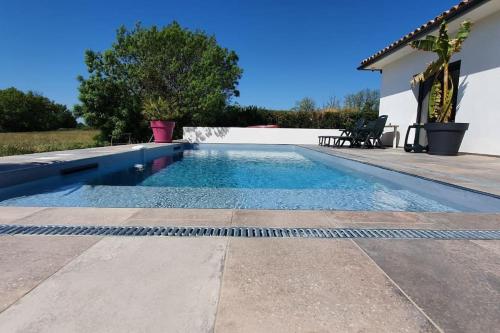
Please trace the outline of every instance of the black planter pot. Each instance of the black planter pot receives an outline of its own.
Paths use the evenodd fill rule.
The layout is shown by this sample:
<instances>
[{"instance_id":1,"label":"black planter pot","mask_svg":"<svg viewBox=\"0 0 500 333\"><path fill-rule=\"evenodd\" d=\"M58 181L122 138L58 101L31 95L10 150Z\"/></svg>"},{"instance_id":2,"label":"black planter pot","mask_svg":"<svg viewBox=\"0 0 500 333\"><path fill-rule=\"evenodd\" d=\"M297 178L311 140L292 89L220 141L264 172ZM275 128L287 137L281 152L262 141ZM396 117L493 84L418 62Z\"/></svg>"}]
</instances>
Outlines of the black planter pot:
<instances>
[{"instance_id":1,"label":"black planter pot","mask_svg":"<svg viewBox=\"0 0 500 333\"><path fill-rule=\"evenodd\" d=\"M465 133L469 127L469 123L428 123L424 125L424 127L427 133L428 143L428 153L436 155L457 155Z\"/></svg>"}]
</instances>

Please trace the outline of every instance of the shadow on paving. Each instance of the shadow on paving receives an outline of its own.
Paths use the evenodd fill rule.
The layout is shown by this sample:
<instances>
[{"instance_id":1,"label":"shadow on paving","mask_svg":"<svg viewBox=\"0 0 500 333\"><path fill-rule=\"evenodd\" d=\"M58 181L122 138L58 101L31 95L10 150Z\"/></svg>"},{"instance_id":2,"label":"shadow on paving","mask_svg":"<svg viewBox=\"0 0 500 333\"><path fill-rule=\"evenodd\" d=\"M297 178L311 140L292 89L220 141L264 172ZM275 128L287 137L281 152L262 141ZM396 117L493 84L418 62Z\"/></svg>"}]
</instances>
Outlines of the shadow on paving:
<instances>
[{"instance_id":1,"label":"shadow on paving","mask_svg":"<svg viewBox=\"0 0 500 333\"><path fill-rule=\"evenodd\" d=\"M454 332L491 332L498 331L500 324L500 241L447 241L425 240L359 240L355 241L416 304L440 327L445 331Z\"/></svg>"}]
</instances>

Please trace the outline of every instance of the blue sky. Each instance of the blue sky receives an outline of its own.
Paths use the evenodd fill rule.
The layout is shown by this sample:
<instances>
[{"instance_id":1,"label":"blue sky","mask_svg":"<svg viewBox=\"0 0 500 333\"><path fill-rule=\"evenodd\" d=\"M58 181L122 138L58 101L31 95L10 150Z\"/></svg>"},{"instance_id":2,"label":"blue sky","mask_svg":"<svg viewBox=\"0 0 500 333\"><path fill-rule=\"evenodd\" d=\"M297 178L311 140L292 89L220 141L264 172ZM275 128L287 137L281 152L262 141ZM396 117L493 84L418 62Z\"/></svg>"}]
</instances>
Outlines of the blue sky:
<instances>
[{"instance_id":1,"label":"blue sky","mask_svg":"<svg viewBox=\"0 0 500 333\"><path fill-rule=\"evenodd\" d=\"M241 97L236 101L243 105L256 105L278 109L287 109L304 96L312 97L320 106L332 95L340 97L363 88L379 88L380 74L355 70L360 61L458 2L458 0L372 0L368 1L338 0L254 0L250 1L214 0L162 0L153 1L105 0L34 0L14 1L0 0L0 88L14 86L23 90L35 90L56 101L71 106L78 102L76 75L87 74L83 59L85 49L102 50L108 48L114 40L116 28L123 24L130 27L139 20L145 25L165 25L176 19L181 25L194 29L201 29L216 36L221 45L237 52L244 72L240 85Z\"/></svg>"}]
</instances>

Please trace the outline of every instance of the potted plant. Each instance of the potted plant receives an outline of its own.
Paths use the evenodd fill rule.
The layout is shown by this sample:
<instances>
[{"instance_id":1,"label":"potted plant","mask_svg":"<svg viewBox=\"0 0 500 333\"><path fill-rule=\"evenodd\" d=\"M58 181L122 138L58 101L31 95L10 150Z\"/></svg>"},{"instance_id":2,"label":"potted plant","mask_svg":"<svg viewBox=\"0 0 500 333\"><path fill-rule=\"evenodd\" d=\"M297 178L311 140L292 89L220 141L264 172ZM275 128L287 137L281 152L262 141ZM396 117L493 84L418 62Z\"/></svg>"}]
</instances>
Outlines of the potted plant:
<instances>
[{"instance_id":1,"label":"potted plant","mask_svg":"<svg viewBox=\"0 0 500 333\"><path fill-rule=\"evenodd\" d=\"M412 48L423 51L432 52L437 53L438 59L429 64L425 71L415 76L412 80L412 85L414 86L423 82L430 78L432 79L432 86L429 97L428 116L429 122L423 126L427 132L428 142L428 153L439 155L457 155L464 135L469 126L468 123L454 123L451 118L453 107L453 98L454 90L458 87L454 87L449 70L449 65L451 58L455 53L460 52L463 43L469 35L472 24L469 20L462 22L455 38L450 38L448 34L447 24L443 21L440 27L438 36L427 35L425 39L413 41L409 44Z\"/></svg>"},{"instance_id":2,"label":"potted plant","mask_svg":"<svg viewBox=\"0 0 500 333\"><path fill-rule=\"evenodd\" d=\"M168 143L172 142L172 138L175 125L174 119L178 116L178 112L175 107L168 103L166 99L160 96L156 96L154 97L149 97L145 98L143 106L143 113L146 119L150 121L150 125L152 129L155 143Z\"/></svg>"}]
</instances>

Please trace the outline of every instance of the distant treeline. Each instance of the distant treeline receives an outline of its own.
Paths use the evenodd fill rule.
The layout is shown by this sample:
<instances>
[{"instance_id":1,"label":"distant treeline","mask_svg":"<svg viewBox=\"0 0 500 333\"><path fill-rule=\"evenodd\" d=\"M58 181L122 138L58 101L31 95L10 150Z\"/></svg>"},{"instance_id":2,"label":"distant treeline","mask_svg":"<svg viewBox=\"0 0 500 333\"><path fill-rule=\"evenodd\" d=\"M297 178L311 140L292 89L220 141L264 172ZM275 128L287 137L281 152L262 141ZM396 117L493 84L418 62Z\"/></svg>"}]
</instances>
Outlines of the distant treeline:
<instances>
[{"instance_id":1,"label":"distant treeline","mask_svg":"<svg viewBox=\"0 0 500 333\"><path fill-rule=\"evenodd\" d=\"M378 91L364 90L344 96L344 102L340 103L338 99L332 98L319 109L313 100L307 97L297 102L295 107L290 110L273 110L255 106L226 105L222 110L213 111L210 117L194 120L190 117L176 119L175 138L182 138L182 127L193 126L226 127L243 127L272 124L284 128L348 128L353 125L356 120L362 117L368 120L376 119L378 115ZM74 128L78 125L75 117L71 111L64 105L56 103L41 95L30 91L25 93L15 88L0 90L0 132L20 132L53 130L63 128ZM140 142L149 139L150 131L148 121L139 118L129 125L137 131L133 135L133 141ZM103 140L107 140L110 134L101 128Z\"/></svg>"},{"instance_id":2,"label":"distant treeline","mask_svg":"<svg viewBox=\"0 0 500 333\"><path fill-rule=\"evenodd\" d=\"M0 132L13 132L42 131L53 130L63 128L76 128L77 122L71 111L64 105L56 103L41 95L30 91L25 93L15 88L0 90Z\"/></svg>"},{"instance_id":3,"label":"distant treeline","mask_svg":"<svg viewBox=\"0 0 500 333\"><path fill-rule=\"evenodd\" d=\"M295 103L295 106L290 110L295 111L326 111L357 110L357 111L378 112L379 108L380 93L379 90L368 89L364 89L357 92L348 94L344 96L343 100L342 100L335 96L331 96L326 103L324 103L322 107L318 107L315 101L309 97L305 97Z\"/></svg>"}]
</instances>

